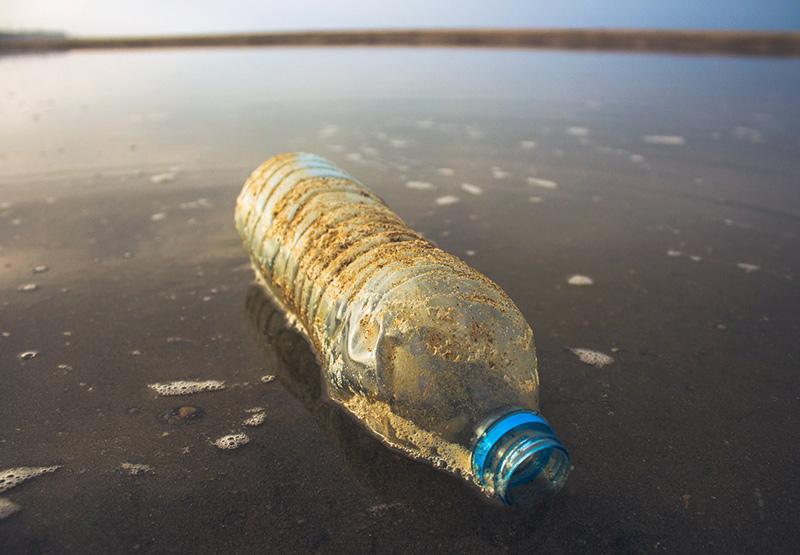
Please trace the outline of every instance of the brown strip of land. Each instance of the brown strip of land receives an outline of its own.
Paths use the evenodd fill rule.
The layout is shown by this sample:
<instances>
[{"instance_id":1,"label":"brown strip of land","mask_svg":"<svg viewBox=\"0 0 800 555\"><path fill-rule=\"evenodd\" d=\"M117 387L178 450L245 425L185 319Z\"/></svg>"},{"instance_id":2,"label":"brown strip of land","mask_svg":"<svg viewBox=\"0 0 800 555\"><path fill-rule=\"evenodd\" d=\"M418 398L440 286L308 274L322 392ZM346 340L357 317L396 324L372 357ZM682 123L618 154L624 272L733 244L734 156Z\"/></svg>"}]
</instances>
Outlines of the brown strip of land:
<instances>
[{"instance_id":1,"label":"brown strip of land","mask_svg":"<svg viewBox=\"0 0 800 555\"><path fill-rule=\"evenodd\" d=\"M606 30L574 29L542 30L534 29L432 30L336 31L323 31L155 37L94 38L44 37L29 38L11 37L0 39L0 53L11 53L100 49L245 47L347 47L352 46L393 47L452 47L538 49L670 53L698 55L726 55L792 57L800 57L800 32L786 32L638 30Z\"/></svg>"}]
</instances>

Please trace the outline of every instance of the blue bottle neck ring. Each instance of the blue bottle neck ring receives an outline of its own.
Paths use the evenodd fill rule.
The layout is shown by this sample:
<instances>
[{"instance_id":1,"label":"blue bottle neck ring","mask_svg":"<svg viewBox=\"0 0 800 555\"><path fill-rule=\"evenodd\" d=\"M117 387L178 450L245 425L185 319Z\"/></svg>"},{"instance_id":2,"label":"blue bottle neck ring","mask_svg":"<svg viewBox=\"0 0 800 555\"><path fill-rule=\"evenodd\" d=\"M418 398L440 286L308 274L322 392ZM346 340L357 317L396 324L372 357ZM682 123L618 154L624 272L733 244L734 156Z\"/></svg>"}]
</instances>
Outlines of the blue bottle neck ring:
<instances>
[{"instance_id":1,"label":"blue bottle neck ring","mask_svg":"<svg viewBox=\"0 0 800 555\"><path fill-rule=\"evenodd\" d=\"M490 422L477 438L472 451L472 462L473 472L479 484L490 491L494 496L506 505L534 505L555 494L563 486L570 469L570 459L568 453L556 436L552 428L539 414L533 411L521 409L509 412Z\"/></svg>"}]
</instances>

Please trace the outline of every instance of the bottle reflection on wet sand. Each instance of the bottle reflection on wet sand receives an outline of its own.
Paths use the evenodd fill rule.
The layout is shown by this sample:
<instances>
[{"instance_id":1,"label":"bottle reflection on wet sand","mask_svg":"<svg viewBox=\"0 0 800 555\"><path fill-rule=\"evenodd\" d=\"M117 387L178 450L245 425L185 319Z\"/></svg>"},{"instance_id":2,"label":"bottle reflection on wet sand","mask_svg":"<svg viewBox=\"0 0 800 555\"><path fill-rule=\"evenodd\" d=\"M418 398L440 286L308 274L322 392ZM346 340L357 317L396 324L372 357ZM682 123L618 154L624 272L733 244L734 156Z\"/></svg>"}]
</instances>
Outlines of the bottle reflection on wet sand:
<instances>
[{"instance_id":1,"label":"bottle reflection on wet sand","mask_svg":"<svg viewBox=\"0 0 800 555\"><path fill-rule=\"evenodd\" d=\"M348 413L331 402L326 402L321 379L321 367L310 344L301 333L290 325L284 313L257 282L249 287L246 305L248 327L266 356L265 366L291 395L301 401L330 439L339 458L348 472L376 498L376 507L399 505L412 506L417 517L429 511L431 519L444 510L451 515L455 534L462 533L469 527L486 525L502 544L506 526L515 528L515 535L535 533L536 522L555 510L547 504L540 506L533 512L494 505L459 479L394 451L375 438Z\"/></svg>"}]
</instances>

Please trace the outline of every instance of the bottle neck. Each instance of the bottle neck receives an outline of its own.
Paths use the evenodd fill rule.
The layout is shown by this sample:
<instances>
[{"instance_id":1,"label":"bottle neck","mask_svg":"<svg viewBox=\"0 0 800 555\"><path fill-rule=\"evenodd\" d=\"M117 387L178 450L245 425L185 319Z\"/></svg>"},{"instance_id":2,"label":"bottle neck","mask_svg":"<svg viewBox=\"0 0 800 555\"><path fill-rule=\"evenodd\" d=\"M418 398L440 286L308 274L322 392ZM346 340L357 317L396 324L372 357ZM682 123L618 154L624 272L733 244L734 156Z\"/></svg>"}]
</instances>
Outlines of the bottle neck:
<instances>
[{"instance_id":1,"label":"bottle neck","mask_svg":"<svg viewBox=\"0 0 800 555\"><path fill-rule=\"evenodd\" d=\"M556 493L564 484L570 469L570 459L567 451L563 446L548 423L536 412L522 409L509 412L486 422L479 429L472 453L473 471L479 484L490 491L494 496L506 505L534 505Z\"/></svg>"}]
</instances>

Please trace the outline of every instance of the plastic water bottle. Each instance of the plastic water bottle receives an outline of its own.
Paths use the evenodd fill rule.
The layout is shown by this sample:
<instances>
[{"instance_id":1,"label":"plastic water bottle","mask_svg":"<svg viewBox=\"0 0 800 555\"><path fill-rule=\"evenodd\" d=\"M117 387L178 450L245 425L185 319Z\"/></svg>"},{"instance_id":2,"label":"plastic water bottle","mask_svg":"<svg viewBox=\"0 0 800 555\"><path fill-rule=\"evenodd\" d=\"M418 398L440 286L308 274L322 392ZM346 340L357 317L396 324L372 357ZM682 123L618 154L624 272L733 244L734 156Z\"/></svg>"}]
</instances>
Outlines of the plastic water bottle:
<instances>
[{"instance_id":1,"label":"plastic water bottle","mask_svg":"<svg viewBox=\"0 0 800 555\"><path fill-rule=\"evenodd\" d=\"M509 505L531 505L560 490L570 469L569 455L545 420L538 413L538 377L532 330L510 298L492 281L412 230L371 191L330 162L313 154L289 153L271 158L253 172L237 199L235 223L251 258L258 280L313 344L323 365L323 381L327 397L343 406L385 443L413 457L426 460L479 486L486 495Z\"/></svg>"}]
</instances>

